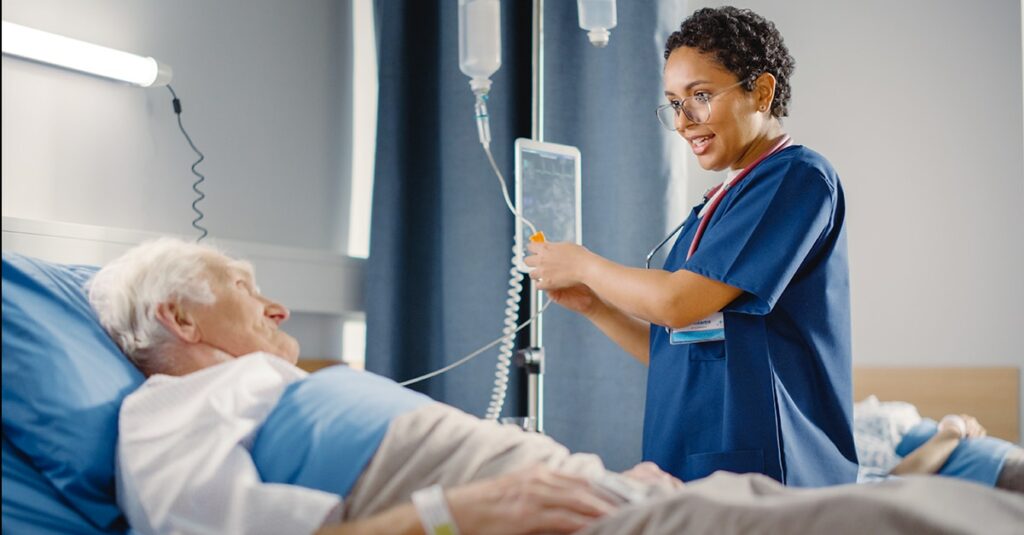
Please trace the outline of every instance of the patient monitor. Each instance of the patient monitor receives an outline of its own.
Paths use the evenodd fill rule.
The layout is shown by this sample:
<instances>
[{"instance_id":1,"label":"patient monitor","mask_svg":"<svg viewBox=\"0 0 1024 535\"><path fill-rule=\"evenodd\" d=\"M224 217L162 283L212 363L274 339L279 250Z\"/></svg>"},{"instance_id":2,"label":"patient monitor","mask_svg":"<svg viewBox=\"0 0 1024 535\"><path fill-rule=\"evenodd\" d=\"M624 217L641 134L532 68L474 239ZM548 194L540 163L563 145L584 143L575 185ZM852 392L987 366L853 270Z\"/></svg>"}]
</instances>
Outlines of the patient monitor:
<instances>
[{"instance_id":1,"label":"patient monitor","mask_svg":"<svg viewBox=\"0 0 1024 535\"><path fill-rule=\"evenodd\" d=\"M521 138L515 141L515 206L522 218L516 218L517 260L526 255L525 244L530 242L532 231L523 223L523 219L530 221L544 236L545 241L582 243L581 222L581 155L576 147Z\"/></svg>"}]
</instances>

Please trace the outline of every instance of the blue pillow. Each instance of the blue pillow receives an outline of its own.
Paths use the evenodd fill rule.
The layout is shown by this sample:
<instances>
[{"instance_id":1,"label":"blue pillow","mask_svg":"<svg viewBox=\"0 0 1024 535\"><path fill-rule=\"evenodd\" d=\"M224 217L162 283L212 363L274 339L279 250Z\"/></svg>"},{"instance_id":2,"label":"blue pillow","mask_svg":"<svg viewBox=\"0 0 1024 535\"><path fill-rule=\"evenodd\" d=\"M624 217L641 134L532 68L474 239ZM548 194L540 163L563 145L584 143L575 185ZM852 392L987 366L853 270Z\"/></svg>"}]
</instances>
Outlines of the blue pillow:
<instances>
[{"instance_id":1,"label":"blue pillow","mask_svg":"<svg viewBox=\"0 0 1024 535\"><path fill-rule=\"evenodd\" d=\"M145 380L101 328L87 300L84 285L96 271L95 267L55 265L8 252L2 252L2 416L4 437L33 466L64 501L94 526L102 530L123 530L127 523L116 504L114 477L118 411L123 398ZM7 445L5 441L4 484L7 488ZM4 507L5 531L8 513Z\"/></svg>"},{"instance_id":2,"label":"blue pillow","mask_svg":"<svg viewBox=\"0 0 1024 535\"><path fill-rule=\"evenodd\" d=\"M96 528L75 511L66 500L62 498L44 477L32 468L27 458L13 447L4 435L2 443L2 470L3 474L2 489L3 532L10 533L96 535L108 533Z\"/></svg>"}]
</instances>

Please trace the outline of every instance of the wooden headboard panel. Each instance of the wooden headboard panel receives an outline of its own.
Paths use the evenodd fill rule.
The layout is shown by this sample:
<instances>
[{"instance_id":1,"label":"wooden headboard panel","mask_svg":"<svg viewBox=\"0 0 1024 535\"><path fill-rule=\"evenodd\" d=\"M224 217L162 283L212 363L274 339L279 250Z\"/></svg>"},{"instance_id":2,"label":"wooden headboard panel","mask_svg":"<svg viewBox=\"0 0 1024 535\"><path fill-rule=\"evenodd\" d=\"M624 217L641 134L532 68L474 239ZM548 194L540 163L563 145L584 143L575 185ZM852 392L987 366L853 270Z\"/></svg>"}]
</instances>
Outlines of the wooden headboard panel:
<instances>
[{"instance_id":1,"label":"wooden headboard panel","mask_svg":"<svg viewBox=\"0 0 1024 535\"><path fill-rule=\"evenodd\" d=\"M1020 442L1020 370L1014 367L854 367L854 398L856 402L874 393L881 401L904 401L914 404L922 415L937 420L948 413L963 413L975 416L987 430L990 435L1016 443Z\"/></svg>"}]
</instances>

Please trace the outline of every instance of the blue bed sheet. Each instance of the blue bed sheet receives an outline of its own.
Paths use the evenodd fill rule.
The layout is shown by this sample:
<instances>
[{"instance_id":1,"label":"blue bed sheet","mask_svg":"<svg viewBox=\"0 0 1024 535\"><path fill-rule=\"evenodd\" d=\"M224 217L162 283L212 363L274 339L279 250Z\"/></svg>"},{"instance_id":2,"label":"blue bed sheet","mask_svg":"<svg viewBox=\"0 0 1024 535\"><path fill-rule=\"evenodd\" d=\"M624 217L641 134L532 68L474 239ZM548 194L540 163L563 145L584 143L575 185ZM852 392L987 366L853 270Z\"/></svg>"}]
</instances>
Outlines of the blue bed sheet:
<instances>
[{"instance_id":1,"label":"blue bed sheet","mask_svg":"<svg viewBox=\"0 0 1024 535\"><path fill-rule=\"evenodd\" d=\"M392 380L371 373L354 370L344 366L332 366L291 385L282 396L254 441L253 458L263 480L269 482L295 484L345 496L349 493L380 444L392 419L397 416L433 402L431 398L400 386Z\"/></svg>"}]
</instances>

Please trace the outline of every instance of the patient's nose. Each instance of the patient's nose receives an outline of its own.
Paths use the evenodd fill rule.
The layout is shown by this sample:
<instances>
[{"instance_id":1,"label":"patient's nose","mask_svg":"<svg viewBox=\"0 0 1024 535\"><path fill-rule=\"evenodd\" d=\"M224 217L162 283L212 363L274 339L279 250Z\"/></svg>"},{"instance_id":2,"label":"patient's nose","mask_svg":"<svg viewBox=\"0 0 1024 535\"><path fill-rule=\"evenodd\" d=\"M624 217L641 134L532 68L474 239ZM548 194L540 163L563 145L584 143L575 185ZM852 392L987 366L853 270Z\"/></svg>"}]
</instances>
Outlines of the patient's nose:
<instances>
[{"instance_id":1,"label":"patient's nose","mask_svg":"<svg viewBox=\"0 0 1024 535\"><path fill-rule=\"evenodd\" d=\"M277 324L279 325L284 322L290 317L290 311L284 306L274 301L268 300L268 302L264 313Z\"/></svg>"}]
</instances>

